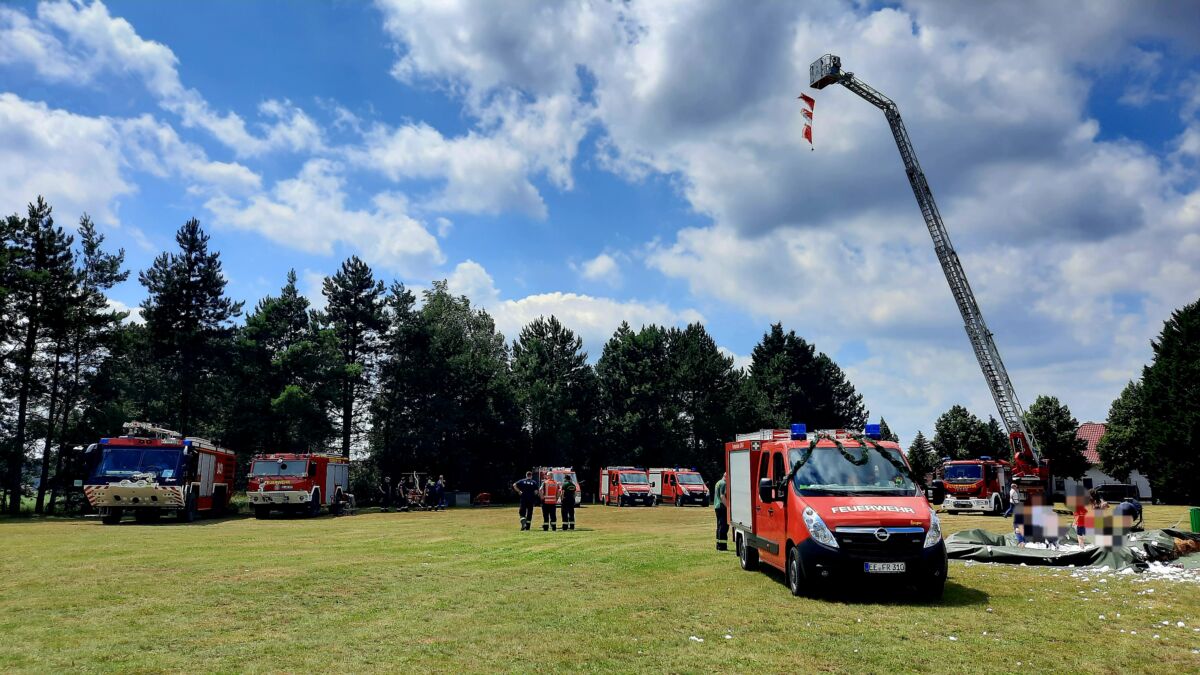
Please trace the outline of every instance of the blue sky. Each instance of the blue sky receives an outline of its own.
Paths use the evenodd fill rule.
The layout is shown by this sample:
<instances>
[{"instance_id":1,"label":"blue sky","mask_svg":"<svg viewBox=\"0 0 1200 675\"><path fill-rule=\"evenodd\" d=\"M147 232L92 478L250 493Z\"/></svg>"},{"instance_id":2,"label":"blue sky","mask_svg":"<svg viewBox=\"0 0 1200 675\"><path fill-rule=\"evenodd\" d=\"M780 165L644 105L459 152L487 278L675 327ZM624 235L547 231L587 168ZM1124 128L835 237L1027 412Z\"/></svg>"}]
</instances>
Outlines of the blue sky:
<instances>
[{"instance_id":1,"label":"blue sky","mask_svg":"<svg viewBox=\"0 0 1200 675\"><path fill-rule=\"evenodd\" d=\"M881 114L839 87L817 92L815 153L802 142L796 95L805 89L808 62L827 51L899 103L959 252L1023 399L1055 393L1083 419L1103 419L1110 401L1150 356L1149 342L1170 310L1200 296L1200 7L1190 3L1097 3L1082 11L1051 4L637 2L630 3L222 2L9 3L0 9L0 211L15 212L37 194L47 195L63 225L87 210L136 271L144 268L186 218L199 217L225 260L230 294L249 303L278 288L291 267L316 303L320 279L351 253L367 258L381 276L420 288L440 277L490 311L508 337L539 314L554 313L582 334L594 357L618 322L676 324L699 319L741 365L769 323L781 320L839 360L877 418L882 413L907 439L955 402L985 416L993 411ZM135 280L114 292L116 302L134 307L144 295Z\"/></svg>"}]
</instances>

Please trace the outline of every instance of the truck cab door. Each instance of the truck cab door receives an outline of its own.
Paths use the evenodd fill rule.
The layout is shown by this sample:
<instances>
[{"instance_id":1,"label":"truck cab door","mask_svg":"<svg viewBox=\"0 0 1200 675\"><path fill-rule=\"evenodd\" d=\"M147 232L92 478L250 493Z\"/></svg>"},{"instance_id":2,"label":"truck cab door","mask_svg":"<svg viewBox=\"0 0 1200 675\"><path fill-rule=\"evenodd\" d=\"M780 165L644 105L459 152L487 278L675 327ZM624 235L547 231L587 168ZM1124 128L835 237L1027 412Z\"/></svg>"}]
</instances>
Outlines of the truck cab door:
<instances>
[{"instance_id":1,"label":"truck cab door","mask_svg":"<svg viewBox=\"0 0 1200 675\"><path fill-rule=\"evenodd\" d=\"M769 544L759 550L760 558L779 569L783 569L786 555L786 489L778 489L786 476L785 460L782 451L771 451L768 471L761 475L770 478L772 485L776 486L773 501L762 503L758 521L759 537ZM762 456L763 460L767 460L768 455L764 452Z\"/></svg>"}]
</instances>

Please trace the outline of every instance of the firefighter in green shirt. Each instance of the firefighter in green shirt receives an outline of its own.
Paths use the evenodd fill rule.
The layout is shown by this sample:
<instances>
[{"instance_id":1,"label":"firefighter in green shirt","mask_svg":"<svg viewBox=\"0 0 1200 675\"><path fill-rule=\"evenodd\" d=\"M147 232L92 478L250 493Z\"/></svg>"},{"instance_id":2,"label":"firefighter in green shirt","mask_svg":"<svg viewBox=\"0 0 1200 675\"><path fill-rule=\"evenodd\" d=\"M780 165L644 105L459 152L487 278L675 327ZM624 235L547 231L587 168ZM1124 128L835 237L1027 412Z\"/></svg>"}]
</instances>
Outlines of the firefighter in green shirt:
<instances>
[{"instance_id":1,"label":"firefighter in green shirt","mask_svg":"<svg viewBox=\"0 0 1200 675\"><path fill-rule=\"evenodd\" d=\"M727 508L725 501L725 492L727 484L727 471L716 484L714 490L713 500L717 522L716 531L716 548L719 552L728 550L727 545L728 528Z\"/></svg>"},{"instance_id":2,"label":"firefighter in green shirt","mask_svg":"<svg viewBox=\"0 0 1200 675\"><path fill-rule=\"evenodd\" d=\"M572 479L571 474L565 474L564 479L559 491L562 515L562 531L575 530L575 516L576 496L578 488L577 484Z\"/></svg>"}]
</instances>

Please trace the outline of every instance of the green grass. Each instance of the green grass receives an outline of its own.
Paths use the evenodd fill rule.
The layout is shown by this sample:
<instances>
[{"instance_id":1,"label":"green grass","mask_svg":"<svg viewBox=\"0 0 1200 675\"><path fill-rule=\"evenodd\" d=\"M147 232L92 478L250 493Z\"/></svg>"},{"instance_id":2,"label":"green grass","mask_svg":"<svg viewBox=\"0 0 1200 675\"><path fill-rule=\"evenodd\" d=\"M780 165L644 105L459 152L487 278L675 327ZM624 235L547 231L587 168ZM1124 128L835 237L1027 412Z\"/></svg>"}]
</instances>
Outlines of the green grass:
<instances>
[{"instance_id":1,"label":"green grass","mask_svg":"<svg viewBox=\"0 0 1200 675\"><path fill-rule=\"evenodd\" d=\"M143 671L549 671L929 671L1194 672L1199 666L1200 586L1117 576L1102 584L1073 578L1061 570L952 563L945 600L935 605L873 594L827 599L793 599L777 574L742 572L733 554L712 551L711 509L587 507L578 511L580 530L573 533L518 532L515 508L400 514L363 513L344 518L202 521L196 524L104 527L94 520L5 520L0 530L0 671L126 670ZM1007 520L951 515L942 520L947 533L978 526L1004 532ZM1185 512L1178 507L1147 507L1149 526L1173 525Z\"/></svg>"}]
</instances>

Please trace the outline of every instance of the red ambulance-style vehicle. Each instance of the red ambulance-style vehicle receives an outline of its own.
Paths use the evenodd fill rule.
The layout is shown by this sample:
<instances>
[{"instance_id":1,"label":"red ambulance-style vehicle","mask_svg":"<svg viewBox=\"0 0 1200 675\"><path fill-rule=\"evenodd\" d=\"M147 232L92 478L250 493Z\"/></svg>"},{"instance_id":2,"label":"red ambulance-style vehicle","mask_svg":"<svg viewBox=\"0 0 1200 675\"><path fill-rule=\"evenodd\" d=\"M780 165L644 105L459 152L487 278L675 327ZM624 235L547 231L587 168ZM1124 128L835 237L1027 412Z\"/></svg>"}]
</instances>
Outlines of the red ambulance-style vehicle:
<instances>
[{"instance_id":1,"label":"red ambulance-style vehicle","mask_svg":"<svg viewBox=\"0 0 1200 675\"><path fill-rule=\"evenodd\" d=\"M236 468L236 458L233 452L200 438L182 437L179 433L140 422L130 422L123 425L126 435L102 439L88 449L89 456L93 456L94 468L84 484L85 496L106 525L118 524L126 512L132 513L138 523L156 522L164 513L174 514L181 522L191 522L201 513L220 515L227 510L232 493Z\"/></svg>"},{"instance_id":2,"label":"red ambulance-style vehicle","mask_svg":"<svg viewBox=\"0 0 1200 675\"><path fill-rule=\"evenodd\" d=\"M987 455L977 459L959 460L945 459L935 472L935 477L943 483L946 497L941 505L945 513L956 513L962 511L977 511L992 515L1002 515L1005 510L1012 477L1011 464L1002 460L994 460Z\"/></svg>"},{"instance_id":3,"label":"red ambulance-style vehicle","mask_svg":"<svg viewBox=\"0 0 1200 675\"><path fill-rule=\"evenodd\" d=\"M292 511L312 516L318 515L322 506L326 506L335 514L345 502L348 491L348 460L340 455L320 453L274 453L254 455L248 477L247 496L257 519L266 519L272 510Z\"/></svg>"},{"instance_id":4,"label":"red ambulance-style vehicle","mask_svg":"<svg viewBox=\"0 0 1200 675\"><path fill-rule=\"evenodd\" d=\"M630 506L638 504L652 507L655 503L655 495L650 489L648 473L643 469L630 466L614 466L601 469L599 484L599 501L605 505Z\"/></svg>"},{"instance_id":5,"label":"red ambulance-style vehicle","mask_svg":"<svg viewBox=\"0 0 1200 675\"><path fill-rule=\"evenodd\" d=\"M796 596L840 585L850 586L872 579L892 585L915 587L923 598L936 599L942 596L947 570L947 558L938 518L912 476L898 443L882 441L878 425L868 425L862 435L840 430L807 432L804 424L793 424L791 431L769 430L739 435L736 441L726 444L727 500L730 525L743 570L752 570L761 562L784 572L789 590Z\"/></svg>"},{"instance_id":6,"label":"red ambulance-style vehicle","mask_svg":"<svg viewBox=\"0 0 1200 675\"><path fill-rule=\"evenodd\" d=\"M582 490L579 481L575 472L572 467L534 467L534 474L539 482L543 482L549 478L554 481L555 489L555 500L553 503L558 503L557 498L557 490L561 488L565 478L569 476L576 485L575 501L577 506L582 503Z\"/></svg>"},{"instance_id":7,"label":"red ambulance-style vehicle","mask_svg":"<svg viewBox=\"0 0 1200 675\"><path fill-rule=\"evenodd\" d=\"M668 468L652 468L648 471L652 493L654 492L658 503L671 504L682 506L686 503L692 503L707 507L710 499L710 493L703 480L702 476L694 469Z\"/></svg>"}]
</instances>

